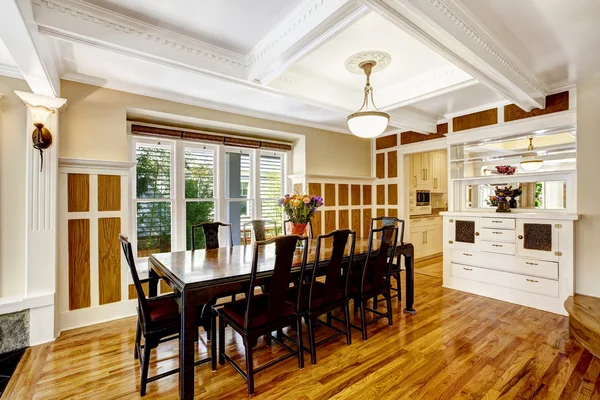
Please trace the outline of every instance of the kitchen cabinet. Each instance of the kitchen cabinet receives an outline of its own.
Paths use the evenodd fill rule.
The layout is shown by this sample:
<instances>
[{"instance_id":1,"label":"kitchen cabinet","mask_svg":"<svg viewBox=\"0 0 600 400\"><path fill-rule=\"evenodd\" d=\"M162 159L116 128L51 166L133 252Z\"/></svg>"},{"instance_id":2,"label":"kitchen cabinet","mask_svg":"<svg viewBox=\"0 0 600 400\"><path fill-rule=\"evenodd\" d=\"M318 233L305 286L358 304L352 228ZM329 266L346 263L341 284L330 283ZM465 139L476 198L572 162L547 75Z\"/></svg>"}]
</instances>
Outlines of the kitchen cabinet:
<instances>
[{"instance_id":1,"label":"kitchen cabinet","mask_svg":"<svg viewBox=\"0 0 600 400\"><path fill-rule=\"evenodd\" d=\"M421 153L417 154L414 154L411 156L412 160L412 169L411 173L412 179L412 187L416 189L423 190L431 190L431 184L432 180L431 175L431 170L429 153Z\"/></svg>"},{"instance_id":2,"label":"kitchen cabinet","mask_svg":"<svg viewBox=\"0 0 600 400\"><path fill-rule=\"evenodd\" d=\"M448 189L447 157L446 152L444 151L438 151L430 153L431 165L431 189L432 193L447 193Z\"/></svg>"},{"instance_id":3,"label":"kitchen cabinet","mask_svg":"<svg viewBox=\"0 0 600 400\"><path fill-rule=\"evenodd\" d=\"M433 193L447 193L448 189L447 156L445 151L438 151L434 152L429 152L414 154L410 156L410 163L411 171L410 188L414 190L429 190Z\"/></svg>"},{"instance_id":4,"label":"kitchen cabinet","mask_svg":"<svg viewBox=\"0 0 600 400\"><path fill-rule=\"evenodd\" d=\"M442 253L443 249L443 223L441 217L432 217L428 218L411 219L411 242L414 248L415 259L427 257Z\"/></svg>"}]
</instances>

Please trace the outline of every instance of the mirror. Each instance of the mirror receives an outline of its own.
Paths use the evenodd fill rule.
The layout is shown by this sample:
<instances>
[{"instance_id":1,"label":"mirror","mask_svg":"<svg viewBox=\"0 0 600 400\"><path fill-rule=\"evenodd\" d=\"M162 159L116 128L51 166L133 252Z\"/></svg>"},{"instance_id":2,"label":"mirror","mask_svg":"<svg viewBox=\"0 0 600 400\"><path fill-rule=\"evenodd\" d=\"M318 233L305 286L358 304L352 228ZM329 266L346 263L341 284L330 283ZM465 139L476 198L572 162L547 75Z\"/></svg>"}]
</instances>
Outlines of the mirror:
<instances>
[{"instance_id":1,"label":"mirror","mask_svg":"<svg viewBox=\"0 0 600 400\"><path fill-rule=\"evenodd\" d=\"M522 183L514 182L505 184L516 188L521 187L522 194L510 203L511 208L520 209L543 210L564 210L567 208L566 181L543 181L541 182L528 182ZM465 209L491 209L496 208L495 191L496 188L494 184L464 184L463 202Z\"/></svg>"}]
</instances>

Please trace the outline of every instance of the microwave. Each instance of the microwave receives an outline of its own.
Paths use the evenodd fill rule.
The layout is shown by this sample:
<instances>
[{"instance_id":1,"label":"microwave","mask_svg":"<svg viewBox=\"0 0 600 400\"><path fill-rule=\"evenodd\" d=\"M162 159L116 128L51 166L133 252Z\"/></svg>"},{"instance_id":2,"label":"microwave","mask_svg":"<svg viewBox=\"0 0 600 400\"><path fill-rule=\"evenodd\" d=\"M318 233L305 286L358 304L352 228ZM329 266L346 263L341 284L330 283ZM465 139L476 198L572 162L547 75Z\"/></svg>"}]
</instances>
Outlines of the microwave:
<instances>
[{"instance_id":1,"label":"microwave","mask_svg":"<svg viewBox=\"0 0 600 400\"><path fill-rule=\"evenodd\" d=\"M426 190L417 190L416 193L416 205L417 207L424 206L430 206L430 191Z\"/></svg>"}]
</instances>

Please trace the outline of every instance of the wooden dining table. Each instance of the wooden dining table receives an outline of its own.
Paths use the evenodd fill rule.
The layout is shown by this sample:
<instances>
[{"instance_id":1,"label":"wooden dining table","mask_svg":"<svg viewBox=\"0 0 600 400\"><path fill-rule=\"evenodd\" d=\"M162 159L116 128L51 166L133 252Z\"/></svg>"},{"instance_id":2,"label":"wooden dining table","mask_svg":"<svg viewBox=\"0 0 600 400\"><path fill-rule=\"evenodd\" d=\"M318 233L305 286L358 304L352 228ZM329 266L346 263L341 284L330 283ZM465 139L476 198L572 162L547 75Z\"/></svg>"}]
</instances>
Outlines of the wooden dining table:
<instances>
[{"instance_id":1,"label":"wooden dining table","mask_svg":"<svg viewBox=\"0 0 600 400\"><path fill-rule=\"evenodd\" d=\"M208 250L185 251L153 254L149 257L149 297L157 296L158 280L163 279L174 291L180 307L181 328L179 340L179 360L180 364L179 379L179 389L180 399L192 399L194 395L194 341L196 325L197 306L208 303L221 296L242 290L250 279L251 269L254 247L241 245ZM396 252L397 262L400 266L401 257L404 256L406 272L405 285L405 313L414 314L414 249L411 243L402 243L397 245ZM261 253L257 278L268 278L272 273L272 267L275 255L273 245L263 247ZM363 261L366 257L368 248L368 238L357 238L354 257L356 263ZM321 256L319 262L329 260L332 245L325 242L321 249ZM299 272L302 258L302 250L300 249L295 253L292 272ZM313 266L316 244L314 239L309 241L308 264ZM377 249L379 245L375 239L373 248ZM349 250L347 245L346 261L348 261ZM373 251L372 257L378 253Z\"/></svg>"}]
</instances>

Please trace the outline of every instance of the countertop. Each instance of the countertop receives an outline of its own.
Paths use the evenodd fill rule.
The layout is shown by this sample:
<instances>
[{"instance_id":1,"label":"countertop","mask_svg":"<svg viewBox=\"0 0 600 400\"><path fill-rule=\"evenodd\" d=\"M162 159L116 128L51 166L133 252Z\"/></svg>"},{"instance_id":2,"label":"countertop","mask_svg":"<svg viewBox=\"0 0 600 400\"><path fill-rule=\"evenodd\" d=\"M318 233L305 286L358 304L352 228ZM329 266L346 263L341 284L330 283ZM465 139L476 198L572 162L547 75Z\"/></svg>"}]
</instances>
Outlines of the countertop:
<instances>
[{"instance_id":1,"label":"countertop","mask_svg":"<svg viewBox=\"0 0 600 400\"><path fill-rule=\"evenodd\" d=\"M440 212L446 212L447 208L445 207L443 208L432 208L432 212L431 214L417 215L411 215L410 218L411 220L418 219L422 219L436 217L441 217Z\"/></svg>"}]
</instances>

